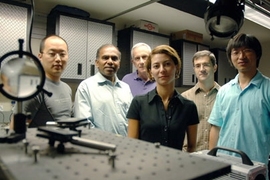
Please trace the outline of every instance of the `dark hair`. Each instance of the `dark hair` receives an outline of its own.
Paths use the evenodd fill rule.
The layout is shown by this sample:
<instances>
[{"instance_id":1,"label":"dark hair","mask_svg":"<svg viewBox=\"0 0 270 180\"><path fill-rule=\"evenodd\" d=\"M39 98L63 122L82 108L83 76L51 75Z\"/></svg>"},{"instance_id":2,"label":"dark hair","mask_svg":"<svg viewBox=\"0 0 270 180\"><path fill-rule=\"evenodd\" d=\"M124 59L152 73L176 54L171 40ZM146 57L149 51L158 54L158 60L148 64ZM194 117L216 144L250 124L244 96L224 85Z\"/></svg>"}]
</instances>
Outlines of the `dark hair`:
<instances>
[{"instance_id":1,"label":"dark hair","mask_svg":"<svg viewBox=\"0 0 270 180\"><path fill-rule=\"evenodd\" d=\"M256 37L252 35L246 34L240 33L242 34L235 35L228 43L226 50L227 57L229 61L229 63L233 66L231 58L231 52L233 48L237 48L244 47L252 49L255 53L257 58L257 68L259 65L260 60L262 53L262 49L261 45L259 41Z\"/></svg>"},{"instance_id":2,"label":"dark hair","mask_svg":"<svg viewBox=\"0 0 270 180\"><path fill-rule=\"evenodd\" d=\"M121 53L118 48L119 47L114 46L116 45L110 44L105 44L101 46L97 49L96 55L96 59L98 59L100 54L101 49L105 48L106 47L112 47L116 48L117 52L118 51L119 58L121 61Z\"/></svg>"},{"instance_id":3,"label":"dark hair","mask_svg":"<svg viewBox=\"0 0 270 180\"><path fill-rule=\"evenodd\" d=\"M40 47L39 52L42 53L44 49L46 40L51 37L56 37L62 39L66 44L68 49L68 45L66 41L66 40L59 36L54 34L50 35L49 35L43 38L40 43Z\"/></svg>"},{"instance_id":4,"label":"dark hair","mask_svg":"<svg viewBox=\"0 0 270 180\"><path fill-rule=\"evenodd\" d=\"M151 67L151 63L153 56L153 55L158 54L165 54L169 56L173 61L177 68L177 71L175 77L178 78L179 78L181 70L181 60L176 50L168 45L160 45L156 47L151 51L151 52L149 56L146 61L145 66L147 69L148 75L152 80L151 72L150 74Z\"/></svg>"},{"instance_id":5,"label":"dark hair","mask_svg":"<svg viewBox=\"0 0 270 180\"><path fill-rule=\"evenodd\" d=\"M192 59L193 63L193 67L194 65L194 60L198 59L198 58L206 56L210 58L212 65L215 66L216 64L216 58L215 56L211 51L207 50L201 50L203 51L199 51L194 54Z\"/></svg>"}]
</instances>

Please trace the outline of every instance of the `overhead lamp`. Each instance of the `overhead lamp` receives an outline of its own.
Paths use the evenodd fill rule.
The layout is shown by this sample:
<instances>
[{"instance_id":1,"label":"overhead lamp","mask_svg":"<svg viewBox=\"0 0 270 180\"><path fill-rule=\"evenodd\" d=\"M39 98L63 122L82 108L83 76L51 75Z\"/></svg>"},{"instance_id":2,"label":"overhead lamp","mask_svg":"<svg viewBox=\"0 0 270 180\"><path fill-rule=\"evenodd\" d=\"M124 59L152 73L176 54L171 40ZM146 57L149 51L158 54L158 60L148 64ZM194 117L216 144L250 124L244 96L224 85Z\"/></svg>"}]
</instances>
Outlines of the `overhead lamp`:
<instances>
[{"instance_id":1,"label":"overhead lamp","mask_svg":"<svg viewBox=\"0 0 270 180\"><path fill-rule=\"evenodd\" d=\"M244 19L244 12L245 0L217 0L216 2L208 7L204 15L205 25L205 26L207 33L211 35L213 40L213 36L220 38L230 38L236 34L237 34L241 27L242 27Z\"/></svg>"}]
</instances>

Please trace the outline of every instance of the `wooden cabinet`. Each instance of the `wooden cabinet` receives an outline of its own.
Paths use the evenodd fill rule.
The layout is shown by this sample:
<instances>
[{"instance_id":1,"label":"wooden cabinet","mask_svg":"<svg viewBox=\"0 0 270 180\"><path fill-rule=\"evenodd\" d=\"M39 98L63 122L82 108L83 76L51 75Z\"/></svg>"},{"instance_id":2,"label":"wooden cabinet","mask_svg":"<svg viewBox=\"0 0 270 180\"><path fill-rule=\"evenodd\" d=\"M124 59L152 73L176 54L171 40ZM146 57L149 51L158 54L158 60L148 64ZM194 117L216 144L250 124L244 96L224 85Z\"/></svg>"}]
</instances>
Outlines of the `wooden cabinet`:
<instances>
[{"instance_id":1,"label":"wooden cabinet","mask_svg":"<svg viewBox=\"0 0 270 180\"><path fill-rule=\"evenodd\" d=\"M226 55L226 51L222 49L214 48L215 49L210 49L215 55L217 60L217 64L218 66L217 71L215 74L215 81L216 81L221 85L223 85L230 81L232 79L234 79L237 73L237 70L232 66L230 64L228 60Z\"/></svg>"},{"instance_id":2,"label":"wooden cabinet","mask_svg":"<svg viewBox=\"0 0 270 180\"><path fill-rule=\"evenodd\" d=\"M157 46L162 44L166 44L169 45L169 36L153 32L140 29L131 27L126 29L120 30L118 32L118 47L120 51L122 54L121 62L121 66L118 72L118 76L121 80L123 76L131 72L134 72L135 70L131 62L131 49L136 43L143 42L149 45L152 49Z\"/></svg>"},{"instance_id":3,"label":"wooden cabinet","mask_svg":"<svg viewBox=\"0 0 270 180\"><path fill-rule=\"evenodd\" d=\"M170 45L177 51L181 59L182 63L182 68L180 76L180 78L176 80L176 87L183 86L192 86L196 84L197 80L194 72L192 59L194 54L198 51L203 50L209 50L209 46L203 44L199 44L194 42L183 40L173 40L175 41L171 41Z\"/></svg>"},{"instance_id":4,"label":"wooden cabinet","mask_svg":"<svg viewBox=\"0 0 270 180\"><path fill-rule=\"evenodd\" d=\"M56 34L61 36L67 41L69 49L69 61L66 69L63 73L62 78L69 79L79 79L81 80L95 74L98 71L95 67L96 52L99 47L104 44L113 44L114 27L114 23L107 23L99 21L94 19L86 18L80 18L67 15L58 14L48 15L47 26L47 34Z\"/></svg>"}]
</instances>

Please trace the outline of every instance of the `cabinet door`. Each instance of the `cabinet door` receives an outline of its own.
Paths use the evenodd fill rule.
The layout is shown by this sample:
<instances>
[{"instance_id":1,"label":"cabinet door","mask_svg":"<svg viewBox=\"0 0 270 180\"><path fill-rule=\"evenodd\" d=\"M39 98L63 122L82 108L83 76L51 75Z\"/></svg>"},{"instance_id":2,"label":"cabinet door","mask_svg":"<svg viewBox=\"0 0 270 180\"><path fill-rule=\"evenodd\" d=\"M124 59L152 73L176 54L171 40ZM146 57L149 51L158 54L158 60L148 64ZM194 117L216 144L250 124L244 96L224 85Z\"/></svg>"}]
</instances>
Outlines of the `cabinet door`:
<instances>
[{"instance_id":1,"label":"cabinet door","mask_svg":"<svg viewBox=\"0 0 270 180\"><path fill-rule=\"evenodd\" d=\"M0 43L1 48L0 49L0 57L5 54L12 51L18 51L19 44L18 39L23 39L24 41L23 46L23 50L26 51L26 49L28 42L27 33L28 27L27 29L28 23L28 10L26 7L22 7L14 5L4 3L0 2L0 30L1 34ZM14 57L19 57L16 55L14 55ZM11 58L11 56L8 57Z\"/></svg>"},{"instance_id":2,"label":"cabinet door","mask_svg":"<svg viewBox=\"0 0 270 180\"><path fill-rule=\"evenodd\" d=\"M68 45L69 51L69 59L68 64L65 71L63 72L62 77L62 78L73 79L85 79L86 77L86 59L87 51L86 53L87 47L87 21L85 20L60 15L58 30L56 28L56 32L58 31L60 36L64 38L66 41Z\"/></svg>"},{"instance_id":3,"label":"cabinet door","mask_svg":"<svg viewBox=\"0 0 270 180\"><path fill-rule=\"evenodd\" d=\"M131 43L132 41L132 46L138 43L142 42L148 44L152 49L151 45L152 47L152 35L144 32L137 31L133 31L133 36L130 38L132 38Z\"/></svg>"},{"instance_id":4,"label":"cabinet door","mask_svg":"<svg viewBox=\"0 0 270 180\"><path fill-rule=\"evenodd\" d=\"M164 44L169 45L169 38L167 37L159 36L154 34L150 34L143 32L138 31L134 31L133 33L133 37L132 46L136 44L136 43L143 42L147 44L151 47L151 49L155 48L156 46ZM132 70L133 73L136 69L133 65Z\"/></svg>"},{"instance_id":5,"label":"cabinet door","mask_svg":"<svg viewBox=\"0 0 270 180\"><path fill-rule=\"evenodd\" d=\"M97 49L101 46L105 44L112 44L113 42L113 26L111 25L98 23L96 22L89 21L88 24L88 32L87 55L87 62L86 66L87 72L87 77L91 77L90 76L95 74L98 70L95 66L96 55Z\"/></svg>"},{"instance_id":6,"label":"cabinet door","mask_svg":"<svg viewBox=\"0 0 270 180\"><path fill-rule=\"evenodd\" d=\"M218 50L214 52L216 53L215 54L217 59L218 68L217 69L217 81L220 85L224 85L225 84L235 77L237 73L236 69L229 64L226 54L226 52L222 50Z\"/></svg>"},{"instance_id":7,"label":"cabinet door","mask_svg":"<svg viewBox=\"0 0 270 180\"><path fill-rule=\"evenodd\" d=\"M161 36L153 35L152 36L152 42L151 47L152 49L159 45L169 45L169 39L170 38Z\"/></svg>"},{"instance_id":8,"label":"cabinet door","mask_svg":"<svg viewBox=\"0 0 270 180\"><path fill-rule=\"evenodd\" d=\"M143 42L149 45L152 49L159 45L160 45L164 44L169 45L169 38L167 37L160 36L153 34L137 31L134 31L133 34L133 38L132 45L135 45L136 43Z\"/></svg>"},{"instance_id":9,"label":"cabinet door","mask_svg":"<svg viewBox=\"0 0 270 180\"><path fill-rule=\"evenodd\" d=\"M200 51L205 50L209 50L209 46L201 44L198 44L197 48L198 46L197 50Z\"/></svg>"},{"instance_id":10,"label":"cabinet door","mask_svg":"<svg viewBox=\"0 0 270 180\"><path fill-rule=\"evenodd\" d=\"M193 67L192 59L195 52L197 52L197 44L192 43L188 42L183 42L182 51L182 85L186 85L188 86L195 85L196 83L196 77L194 72Z\"/></svg>"}]
</instances>

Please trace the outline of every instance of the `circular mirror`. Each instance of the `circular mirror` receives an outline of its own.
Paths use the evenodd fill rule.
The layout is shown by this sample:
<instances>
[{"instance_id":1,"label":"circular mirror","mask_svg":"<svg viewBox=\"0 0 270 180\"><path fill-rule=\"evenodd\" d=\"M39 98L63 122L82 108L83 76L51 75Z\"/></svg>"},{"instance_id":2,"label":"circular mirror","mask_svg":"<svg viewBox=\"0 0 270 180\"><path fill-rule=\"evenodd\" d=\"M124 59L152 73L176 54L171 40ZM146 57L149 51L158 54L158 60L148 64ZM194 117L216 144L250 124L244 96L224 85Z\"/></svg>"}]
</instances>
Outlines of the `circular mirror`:
<instances>
[{"instance_id":1,"label":"circular mirror","mask_svg":"<svg viewBox=\"0 0 270 180\"><path fill-rule=\"evenodd\" d=\"M30 99L38 94L42 90L45 80L45 73L43 68L39 60L35 56L30 53L22 51L14 51L9 53L8 53L1 57L0 62L0 90L7 98L12 99L18 101L22 101ZM15 55L19 55L19 57L15 57Z\"/></svg>"}]
</instances>

